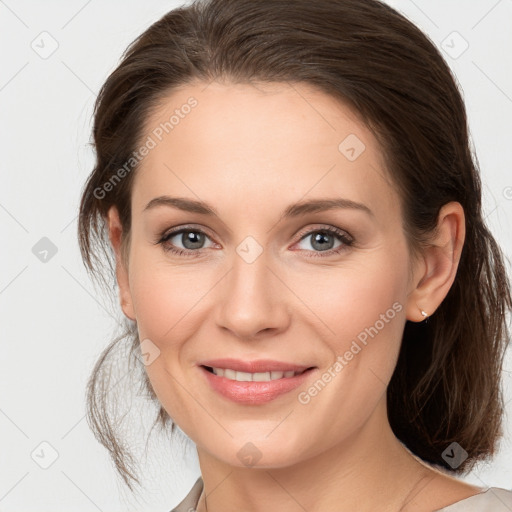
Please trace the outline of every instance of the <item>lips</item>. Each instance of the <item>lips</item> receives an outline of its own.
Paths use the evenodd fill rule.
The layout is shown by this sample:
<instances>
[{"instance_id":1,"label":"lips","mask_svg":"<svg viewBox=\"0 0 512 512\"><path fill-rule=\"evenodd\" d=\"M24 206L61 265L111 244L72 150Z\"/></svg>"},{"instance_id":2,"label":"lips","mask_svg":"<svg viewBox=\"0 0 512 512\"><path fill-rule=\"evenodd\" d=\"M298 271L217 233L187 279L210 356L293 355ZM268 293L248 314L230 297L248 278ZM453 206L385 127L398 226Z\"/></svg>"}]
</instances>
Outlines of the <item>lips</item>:
<instances>
[{"instance_id":1,"label":"lips","mask_svg":"<svg viewBox=\"0 0 512 512\"><path fill-rule=\"evenodd\" d=\"M201 373L212 390L233 402L240 404L253 405L264 404L288 393L305 383L315 374L315 369L307 370L297 376L262 382L251 381L243 382L229 379L225 377L220 377L206 370L205 367L200 367Z\"/></svg>"}]
</instances>

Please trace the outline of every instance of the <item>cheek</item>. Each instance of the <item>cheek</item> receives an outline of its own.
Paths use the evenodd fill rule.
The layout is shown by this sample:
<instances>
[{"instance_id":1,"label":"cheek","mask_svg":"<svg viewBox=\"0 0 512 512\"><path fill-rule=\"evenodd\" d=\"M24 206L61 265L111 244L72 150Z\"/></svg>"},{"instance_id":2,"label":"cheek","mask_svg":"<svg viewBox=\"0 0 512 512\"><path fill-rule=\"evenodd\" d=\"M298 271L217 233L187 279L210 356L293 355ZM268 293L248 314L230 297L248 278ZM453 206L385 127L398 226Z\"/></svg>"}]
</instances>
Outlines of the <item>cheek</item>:
<instances>
[{"instance_id":1,"label":"cheek","mask_svg":"<svg viewBox=\"0 0 512 512\"><path fill-rule=\"evenodd\" d=\"M391 251L377 250L354 262L337 270L330 268L324 274L318 273L302 280L298 294L308 299L307 304L317 317L315 324L319 325L318 318L325 327L322 331L326 333L324 340L334 357L343 356L351 368L348 373L358 371L363 367L375 368L384 380L391 376L400 346L405 319L405 301L407 294L407 254L404 247L397 245L396 249Z\"/></svg>"},{"instance_id":2,"label":"cheek","mask_svg":"<svg viewBox=\"0 0 512 512\"><path fill-rule=\"evenodd\" d=\"M364 339L363 333L375 325L379 331L383 331L385 325L395 318L397 312L403 309L400 276L395 276L390 272L386 273L378 272L374 274L367 272L354 276L350 276L345 279L343 289L338 291L336 295L328 305L329 317L337 320L336 326L339 333L343 336L358 337Z\"/></svg>"},{"instance_id":3,"label":"cheek","mask_svg":"<svg viewBox=\"0 0 512 512\"><path fill-rule=\"evenodd\" d=\"M364 268L360 265L326 273L325 278L317 278L315 283L303 281L300 292L312 300L307 304L322 321L314 320L315 326L327 325L326 335L318 340L331 355L324 370L319 377L320 383L314 383L299 396L299 402L304 405L303 414L322 418L323 430L327 439L334 439L341 432L348 434L361 426L382 399L395 368L399 352L405 319L406 276L402 275L405 265L385 265L387 258L375 253L373 261L365 260ZM312 437L318 425L313 418L310 424Z\"/></svg>"},{"instance_id":4,"label":"cheek","mask_svg":"<svg viewBox=\"0 0 512 512\"><path fill-rule=\"evenodd\" d=\"M172 265L165 261L165 256L158 255L155 250L145 251L141 249L133 254L130 263L130 289L136 317L139 338L143 344L146 339L152 340L150 346L154 359L145 368L153 389L162 405L170 416L181 425L188 426L190 403L190 396L183 387L187 377L188 366L193 359L187 352L187 341L195 336L198 327L202 301L207 298L207 291L211 287L208 277L204 272L198 280L198 273L189 267ZM157 353L153 343L158 349Z\"/></svg>"},{"instance_id":5,"label":"cheek","mask_svg":"<svg viewBox=\"0 0 512 512\"><path fill-rule=\"evenodd\" d=\"M183 297L181 301L171 291L170 287L180 286L178 283L167 280L159 279L151 272L138 274L131 284L132 295L140 338L149 338L156 341L162 338L166 332L173 328L179 318L178 314L185 301Z\"/></svg>"},{"instance_id":6,"label":"cheek","mask_svg":"<svg viewBox=\"0 0 512 512\"><path fill-rule=\"evenodd\" d=\"M180 339L185 335L183 329L190 325L190 317L210 287L208 275L202 271L200 278L197 272L190 267L173 265L165 261L165 253L158 254L154 248L147 251L141 250L133 255L130 265L130 289L139 331L141 337L159 340L167 339L171 344L173 339Z\"/></svg>"}]
</instances>

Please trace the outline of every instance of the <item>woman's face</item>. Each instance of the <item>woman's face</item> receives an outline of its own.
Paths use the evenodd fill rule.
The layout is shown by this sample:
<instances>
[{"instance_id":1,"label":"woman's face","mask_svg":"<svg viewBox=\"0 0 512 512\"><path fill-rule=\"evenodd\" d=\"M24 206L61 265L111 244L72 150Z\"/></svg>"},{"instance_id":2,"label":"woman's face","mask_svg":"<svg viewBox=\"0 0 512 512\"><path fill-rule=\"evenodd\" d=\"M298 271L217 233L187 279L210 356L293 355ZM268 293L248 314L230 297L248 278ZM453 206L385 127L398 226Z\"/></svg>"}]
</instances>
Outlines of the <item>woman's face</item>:
<instances>
[{"instance_id":1,"label":"woman's face","mask_svg":"<svg viewBox=\"0 0 512 512\"><path fill-rule=\"evenodd\" d=\"M366 424L379 429L386 423L385 394L397 360L404 324L411 308L410 260L402 225L399 196L387 176L378 142L350 110L323 93L299 84L234 85L214 82L190 84L170 93L165 104L147 120L143 141L148 149L133 182L131 236L128 271L117 269L126 315L136 320L151 384L167 413L202 451L227 464L238 466L283 467L308 458L346 442ZM298 378L269 373L279 381L261 382L267 375L256 375L256 382L233 383L233 377L248 377L228 372L225 378L211 373L201 366L212 360L229 358L247 362L266 359L311 369ZM304 205L331 200L331 208ZM219 367L232 368L236 363L217 363ZM159 198L181 198L180 204Z\"/></svg>"}]
</instances>

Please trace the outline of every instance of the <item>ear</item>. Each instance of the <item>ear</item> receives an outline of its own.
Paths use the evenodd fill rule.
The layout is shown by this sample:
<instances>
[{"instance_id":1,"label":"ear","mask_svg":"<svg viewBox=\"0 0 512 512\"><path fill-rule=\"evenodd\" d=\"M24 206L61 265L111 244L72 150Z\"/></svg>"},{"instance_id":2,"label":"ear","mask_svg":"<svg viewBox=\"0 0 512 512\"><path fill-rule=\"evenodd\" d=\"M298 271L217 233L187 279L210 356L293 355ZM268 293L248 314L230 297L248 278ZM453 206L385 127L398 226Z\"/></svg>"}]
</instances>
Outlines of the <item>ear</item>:
<instances>
[{"instance_id":1,"label":"ear","mask_svg":"<svg viewBox=\"0 0 512 512\"><path fill-rule=\"evenodd\" d=\"M457 202L451 202L444 205L441 209L438 216L437 231L431 245L424 249L420 264L416 266L414 277L415 288L410 292L406 309L406 318L411 321L420 322L427 318L421 314L422 309L429 317L433 314L447 295L454 281L461 255L465 237L465 217L462 205Z\"/></svg>"},{"instance_id":2,"label":"ear","mask_svg":"<svg viewBox=\"0 0 512 512\"><path fill-rule=\"evenodd\" d=\"M117 208L113 205L108 212L108 224L109 238L115 254L116 264L116 276L119 289L119 296L121 307L125 316L132 320L136 320L129 285L128 270L123 260L121 252L122 226Z\"/></svg>"}]
</instances>

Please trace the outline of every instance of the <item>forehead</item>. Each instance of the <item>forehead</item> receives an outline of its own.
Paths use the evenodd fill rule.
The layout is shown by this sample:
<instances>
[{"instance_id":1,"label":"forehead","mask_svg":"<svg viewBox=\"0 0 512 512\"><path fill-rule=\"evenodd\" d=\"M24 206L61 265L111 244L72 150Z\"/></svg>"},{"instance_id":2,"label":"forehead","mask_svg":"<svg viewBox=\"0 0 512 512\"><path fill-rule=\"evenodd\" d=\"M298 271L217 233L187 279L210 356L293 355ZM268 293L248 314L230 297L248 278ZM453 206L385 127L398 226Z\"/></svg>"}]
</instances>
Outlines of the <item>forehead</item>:
<instances>
[{"instance_id":1,"label":"forehead","mask_svg":"<svg viewBox=\"0 0 512 512\"><path fill-rule=\"evenodd\" d=\"M236 84L212 82L188 84L172 91L145 121L143 141L151 141L151 148L141 162L135 179L132 202L134 209L142 210L145 204L155 196L166 194L199 198L224 206L243 195L246 206L254 208L271 207L273 197L281 197L281 203L295 201L304 196L316 197L337 195L374 205L377 210L397 210L396 193L385 170L382 152L375 138L350 108L328 95L304 84Z\"/></svg>"}]
</instances>

